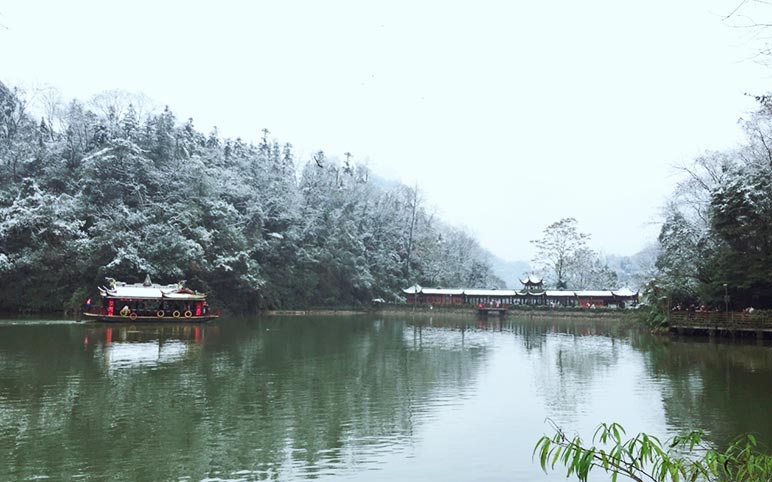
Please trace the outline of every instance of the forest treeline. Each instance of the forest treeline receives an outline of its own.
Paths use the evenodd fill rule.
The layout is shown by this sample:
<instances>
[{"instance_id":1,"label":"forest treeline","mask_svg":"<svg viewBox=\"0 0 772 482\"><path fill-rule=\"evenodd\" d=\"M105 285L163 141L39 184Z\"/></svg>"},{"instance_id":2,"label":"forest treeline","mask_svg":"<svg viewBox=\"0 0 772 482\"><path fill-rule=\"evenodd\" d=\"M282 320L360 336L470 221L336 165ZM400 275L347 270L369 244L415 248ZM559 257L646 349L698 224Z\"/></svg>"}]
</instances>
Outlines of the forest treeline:
<instances>
[{"instance_id":1,"label":"forest treeline","mask_svg":"<svg viewBox=\"0 0 772 482\"><path fill-rule=\"evenodd\" d=\"M493 275L488 255L470 234L441 222L423 201L418 188L377 180L364 165L354 163L348 153L342 161L318 151L311 159L298 160L291 145L269 138L267 130L258 144L198 132L191 119L180 122L169 108L148 115L130 96L107 93L89 103L45 100L41 114L33 114L26 97L0 83L0 311L65 309L79 306L107 276L131 282L142 281L147 274L160 283L186 279L189 287L210 293L213 302L237 312L302 306L357 305L377 297L396 302L404 289L416 282L429 286L498 287L503 283Z\"/></svg>"},{"instance_id":2,"label":"forest treeline","mask_svg":"<svg viewBox=\"0 0 772 482\"><path fill-rule=\"evenodd\" d=\"M667 299L671 306L679 304L686 307L692 304L721 309L772 308L772 97L758 96L759 109L742 122L746 135L744 141L735 148L724 151L707 153L680 169L685 173L665 209L665 218L659 237L660 253L657 260L658 276L650 284L649 291L660 305Z\"/></svg>"}]
</instances>

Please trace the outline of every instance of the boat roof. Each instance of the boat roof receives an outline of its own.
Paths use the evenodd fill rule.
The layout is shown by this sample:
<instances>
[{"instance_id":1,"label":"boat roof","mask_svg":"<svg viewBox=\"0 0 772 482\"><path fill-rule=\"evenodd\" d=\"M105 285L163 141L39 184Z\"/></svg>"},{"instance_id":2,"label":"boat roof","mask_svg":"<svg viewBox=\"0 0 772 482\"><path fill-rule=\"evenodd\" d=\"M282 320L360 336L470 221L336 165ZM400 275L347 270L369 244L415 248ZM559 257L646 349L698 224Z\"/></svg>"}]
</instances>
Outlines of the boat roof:
<instances>
[{"instance_id":1,"label":"boat roof","mask_svg":"<svg viewBox=\"0 0 772 482\"><path fill-rule=\"evenodd\" d=\"M202 300L206 298L206 294L192 291L186 287L181 283L167 285L138 283L134 284L129 284L122 282L113 282L110 287L99 287L100 295L114 298L137 299L157 299L186 300Z\"/></svg>"}]
</instances>

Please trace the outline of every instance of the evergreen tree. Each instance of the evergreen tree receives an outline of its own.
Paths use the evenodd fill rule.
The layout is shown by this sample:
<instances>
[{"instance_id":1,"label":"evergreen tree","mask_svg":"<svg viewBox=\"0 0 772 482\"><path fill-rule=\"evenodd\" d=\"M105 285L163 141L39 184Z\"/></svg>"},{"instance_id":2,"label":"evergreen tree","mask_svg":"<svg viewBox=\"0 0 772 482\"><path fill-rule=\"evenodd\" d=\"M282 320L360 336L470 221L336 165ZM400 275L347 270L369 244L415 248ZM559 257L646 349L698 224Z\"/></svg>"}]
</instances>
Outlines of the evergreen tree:
<instances>
[{"instance_id":1,"label":"evergreen tree","mask_svg":"<svg viewBox=\"0 0 772 482\"><path fill-rule=\"evenodd\" d=\"M74 100L64 109L59 133L50 121L37 122L28 117L16 93L0 85L0 259L0 309L57 309L82 303L81 297L108 276L132 282L141 281L147 275L165 283L187 278L191 287L209 292L213 301L236 311L299 306L361 304L379 296L397 302L408 280L455 286L486 287L501 286L493 274L485 252L470 235L441 224L426 210L416 190L403 186L387 189L375 186L366 167L354 163L350 154L342 164L320 152L307 162L297 178L293 146L269 140L267 129L257 147L238 139L220 139L215 128L207 137L196 130L191 118L179 125L168 106L158 115L142 116L132 102L142 98L114 91L95 97L90 108Z\"/></svg>"}]
</instances>

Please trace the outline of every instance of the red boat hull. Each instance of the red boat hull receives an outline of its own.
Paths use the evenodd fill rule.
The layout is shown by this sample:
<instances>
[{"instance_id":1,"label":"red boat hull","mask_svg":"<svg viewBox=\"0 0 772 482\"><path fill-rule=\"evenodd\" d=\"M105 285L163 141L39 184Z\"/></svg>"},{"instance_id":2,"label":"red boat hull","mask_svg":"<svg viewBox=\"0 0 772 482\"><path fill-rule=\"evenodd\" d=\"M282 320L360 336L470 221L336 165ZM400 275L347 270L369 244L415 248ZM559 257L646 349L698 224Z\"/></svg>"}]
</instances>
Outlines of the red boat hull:
<instances>
[{"instance_id":1,"label":"red boat hull","mask_svg":"<svg viewBox=\"0 0 772 482\"><path fill-rule=\"evenodd\" d=\"M136 316L106 315L99 313L94 313L86 312L81 315L87 320L122 323L167 323L172 322L195 323L206 322L214 319L219 318L219 314L209 314L202 316L194 316L186 317L182 315L178 317L170 316Z\"/></svg>"}]
</instances>

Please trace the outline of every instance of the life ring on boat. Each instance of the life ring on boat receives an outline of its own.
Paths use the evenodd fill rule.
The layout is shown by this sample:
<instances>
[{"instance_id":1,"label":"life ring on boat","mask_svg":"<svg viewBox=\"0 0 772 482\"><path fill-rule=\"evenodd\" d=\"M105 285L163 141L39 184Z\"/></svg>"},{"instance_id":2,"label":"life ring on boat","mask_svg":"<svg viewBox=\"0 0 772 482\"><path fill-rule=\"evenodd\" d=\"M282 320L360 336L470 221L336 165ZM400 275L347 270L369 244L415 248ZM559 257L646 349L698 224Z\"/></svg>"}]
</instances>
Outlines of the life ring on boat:
<instances>
[{"instance_id":1,"label":"life ring on boat","mask_svg":"<svg viewBox=\"0 0 772 482\"><path fill-rule=\"evenodd\" d=\"M159 310L156 312L156 316L159 318L163 318L165 316L165 312L163 310Z\"/></svg>"},{"instance_id":2,"label":"life ring on boat","mask_svg":"<svg viewBox=\"0 0 772 482\"><path fill-rule=\"evenodd\" d=\"M192 312L190 310L186 310L188 311L185 311L184 315L187 319L188 318L192 317Z\"/></svg>"},{"instance_id":3,"label":"life ring on boat","mask_svg":"<svg viewBox=\"0 0 772 482\"><path fill-rule=\"evenodd\" d=\"M137 313L135 312L133 312L129 314L129 319L133 321L137 319Z\"/></svg>"},{"instance_id":4,"label":"life ring on boat","mask_svg":"<svg viewBox=\"0 0 772 482\"><path fill-rule=\"evenodd\" d=\"M174 318L179 318L180 316L180 312L179 310L175 310L172 314Z\"/></svg>"}]
</instances>

